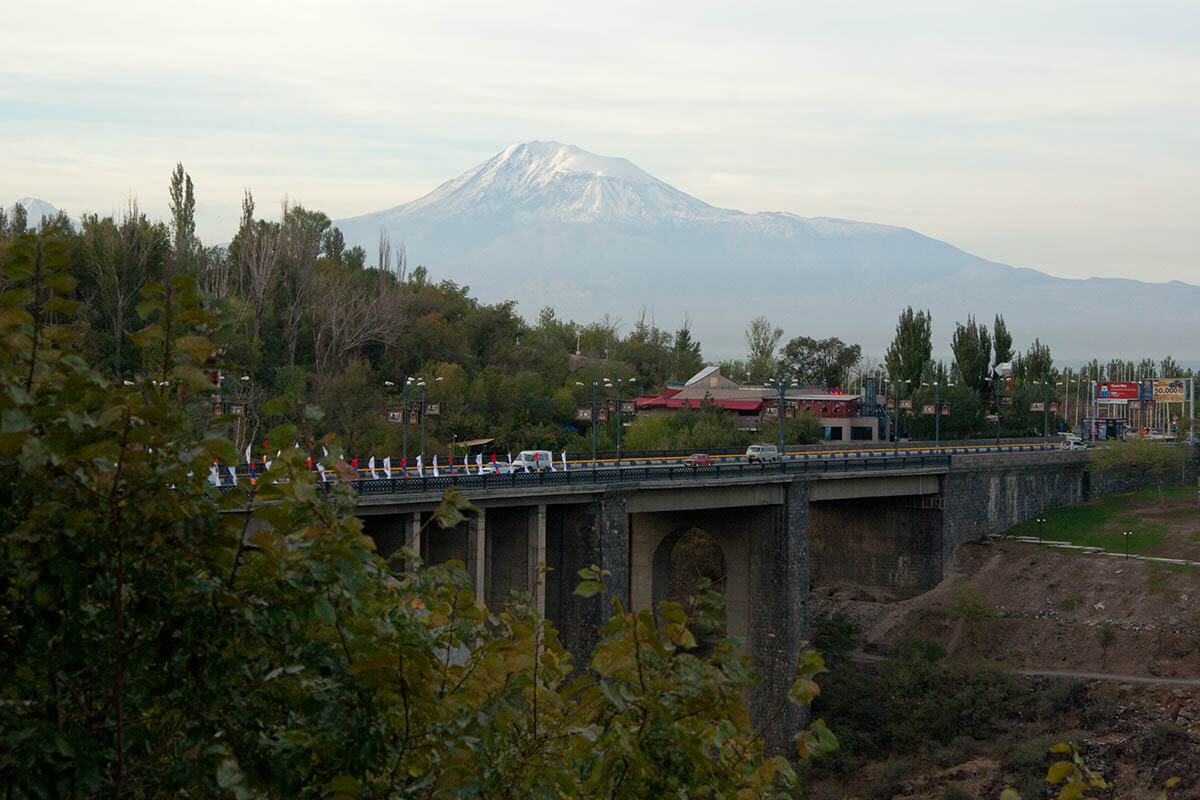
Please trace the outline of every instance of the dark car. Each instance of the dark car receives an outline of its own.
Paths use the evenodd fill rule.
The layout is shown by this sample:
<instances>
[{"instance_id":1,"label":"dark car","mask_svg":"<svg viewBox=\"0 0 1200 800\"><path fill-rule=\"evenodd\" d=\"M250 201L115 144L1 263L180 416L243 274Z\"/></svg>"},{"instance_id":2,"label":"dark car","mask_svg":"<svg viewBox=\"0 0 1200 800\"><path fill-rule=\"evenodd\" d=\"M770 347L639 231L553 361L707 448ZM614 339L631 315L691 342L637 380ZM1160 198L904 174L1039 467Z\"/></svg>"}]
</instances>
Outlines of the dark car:
<instances>
[{"instance_id":1,"label":"dark car","mask_svg":"<svg viewBox=\"0 0 1200 800\"><path fill-rule=\"evenodd\" d=\"M683 464L686 466L709 466L717 463L710 455L701 453L696 453L684 459Z\"/></svg>"}]
</instances>

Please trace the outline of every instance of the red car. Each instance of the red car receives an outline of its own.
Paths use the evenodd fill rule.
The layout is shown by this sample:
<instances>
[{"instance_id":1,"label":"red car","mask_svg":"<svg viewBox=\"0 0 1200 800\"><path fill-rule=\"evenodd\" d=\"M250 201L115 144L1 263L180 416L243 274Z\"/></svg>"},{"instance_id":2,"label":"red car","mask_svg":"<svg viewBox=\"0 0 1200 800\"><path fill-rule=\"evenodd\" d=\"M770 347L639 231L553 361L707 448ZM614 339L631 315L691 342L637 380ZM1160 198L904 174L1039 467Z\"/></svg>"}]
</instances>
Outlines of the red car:
<instances>
[{"instance_id":1,"label":"red car","mask_svg":"<svg viewBox=\"0 0 1200 800\"><path fill-rule=\"evenodd\" d=\"M684 459L683 464L686 466L706 466L713 465L717 462L710 455L701 453L696 453L687 458Z\"/></svg>"}]
</instances>

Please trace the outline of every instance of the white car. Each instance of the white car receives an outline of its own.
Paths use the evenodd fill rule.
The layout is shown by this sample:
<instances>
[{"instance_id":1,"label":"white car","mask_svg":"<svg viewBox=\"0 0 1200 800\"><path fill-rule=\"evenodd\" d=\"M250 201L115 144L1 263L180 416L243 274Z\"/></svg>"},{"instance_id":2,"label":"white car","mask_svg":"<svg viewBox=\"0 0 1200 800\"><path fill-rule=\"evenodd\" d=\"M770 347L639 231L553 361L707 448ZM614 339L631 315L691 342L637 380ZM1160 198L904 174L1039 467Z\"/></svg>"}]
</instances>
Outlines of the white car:
<instances>
[{"instance_id":1,"label":"white car","mask_svg":"<svg viewBox=\"0 0 1200 800\"><path fill-rule=\"evenodd\" d=\"M748 447L745 456L748 462L752 463L757 462L767 463L780 461L780 454L776 445L770 444L756 444Z\"/></svg>"}]
</instances>

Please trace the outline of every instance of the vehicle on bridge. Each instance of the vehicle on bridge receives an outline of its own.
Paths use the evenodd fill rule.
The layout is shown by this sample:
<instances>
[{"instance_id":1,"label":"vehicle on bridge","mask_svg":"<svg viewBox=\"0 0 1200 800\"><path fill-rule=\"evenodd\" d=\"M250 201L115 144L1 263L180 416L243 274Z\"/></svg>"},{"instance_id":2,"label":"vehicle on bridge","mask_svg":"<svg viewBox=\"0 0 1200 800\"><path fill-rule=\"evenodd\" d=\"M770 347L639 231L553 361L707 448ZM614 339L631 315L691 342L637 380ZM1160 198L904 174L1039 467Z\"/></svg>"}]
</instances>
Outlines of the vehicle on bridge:
<instances>
[{"instance_id":1,"label":"vehicle on bridge","mask_svg":"<svg viewBox=\"0 0 1200 800\"><path fill-rule=\"evenodd\" d=\"M710 466L716 463L716 460L710 455L703 453L696 453L684 459L683 464L686 466Z\"/></svg>"},{"instance_id":2,"label":"vehicle on bridge","mask_svg":"<svg viewBox=\"0 0 1200 800\"><path fill-rule=\"evenodd\" d=\"M779 462L781 457L777 446L772 444L756 444L748 446L745 456L747 460L752 463L759 462L764 463Z\"/></svg>"},{"instance_id":3,"label":"vehicle on bridge","mask_svg":"<svg viewBox=\"0 0 1200 800\"><path fill-rule=\"evenodd\" d=\"M512 463L512 470L517 473L526 470L532 472L543 470L551 470L553 461L553 456L551 452L546 450L529 450L520 452L517 457Z\"/></svg>"}]
</instances>

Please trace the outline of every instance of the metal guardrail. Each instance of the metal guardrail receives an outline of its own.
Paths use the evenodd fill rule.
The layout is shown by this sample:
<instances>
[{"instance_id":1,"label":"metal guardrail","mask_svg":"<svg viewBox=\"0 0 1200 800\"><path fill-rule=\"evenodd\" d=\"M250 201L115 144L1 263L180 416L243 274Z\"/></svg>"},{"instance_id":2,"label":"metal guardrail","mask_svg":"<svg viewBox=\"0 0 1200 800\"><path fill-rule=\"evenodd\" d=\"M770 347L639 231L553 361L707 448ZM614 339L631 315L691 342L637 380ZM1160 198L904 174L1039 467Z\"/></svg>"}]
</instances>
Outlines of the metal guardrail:
<instances>
[{"instance_id":1,"label":"metal guardrail","mask_svg":"<svg viewBox=\"0 0 1200 800\"><path fill-rule=\"evenodd\" d=\"M599 486L617 483L686 481L700 479L728 479L778 475L870 473L901 469L949 467L950 456L943 453L890 457L780 461L772 463L738 464L716 464L708 466L648 466L592 469L585 467L569 470L501 474L392 477L355 480L349 484L359 496L409 495L443 491L453 486L468 490L487 491L509 489L539 490L565 486ZM236 491L238 486L222 485L222 491ZM332 487L336 482L318 483L322 487Z\"/></svg>"}]
</instances>

